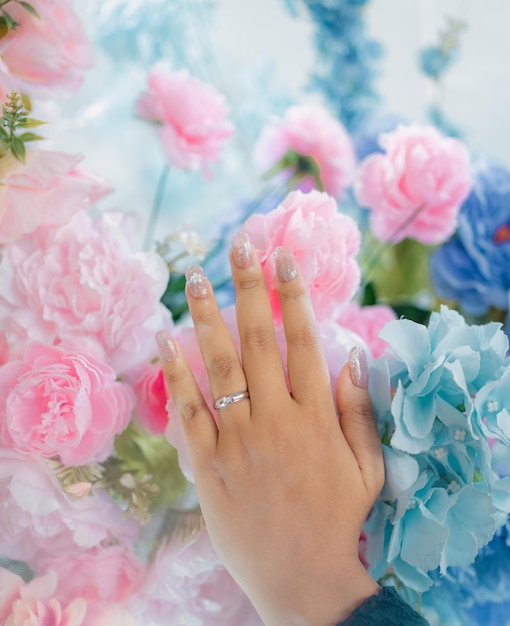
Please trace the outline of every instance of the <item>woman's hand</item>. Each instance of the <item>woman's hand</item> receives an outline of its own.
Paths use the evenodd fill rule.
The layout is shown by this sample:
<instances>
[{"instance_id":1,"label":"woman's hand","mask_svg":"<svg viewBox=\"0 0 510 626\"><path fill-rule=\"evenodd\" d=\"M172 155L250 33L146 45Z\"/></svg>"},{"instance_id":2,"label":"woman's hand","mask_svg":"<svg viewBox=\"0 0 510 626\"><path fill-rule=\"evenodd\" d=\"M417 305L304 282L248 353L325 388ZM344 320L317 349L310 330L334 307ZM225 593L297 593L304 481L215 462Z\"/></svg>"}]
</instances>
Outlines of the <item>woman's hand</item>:
<instances>
[{"instance_id":1,"label":"woman's hand","mask_svg":"<svg viewBox=\"0 0 510 626\"><path fill-rule=\"evenodd\" d=\"M335 402L332 396L329 376L310 300L291 251L280 247L275 254L279 292L288 351L288 389L261 268L245 233L234 236L231 258L241 350L240 356L223 321L209 283L197 265L187 270L187 297L214 399L249 390L249 396L218 410L217 424L202 396L183 354L167 332L162 330L157 337L168 387L183 420L200 503L211 540L228 570L250 598L267 626L330 626L347 617L356 606L379 589L358 559L358 538L363 524L381 488L384 475L381 446L367 389L368 375L364 351L355 348L338 381Z\"/></svg>"}]
</instances>

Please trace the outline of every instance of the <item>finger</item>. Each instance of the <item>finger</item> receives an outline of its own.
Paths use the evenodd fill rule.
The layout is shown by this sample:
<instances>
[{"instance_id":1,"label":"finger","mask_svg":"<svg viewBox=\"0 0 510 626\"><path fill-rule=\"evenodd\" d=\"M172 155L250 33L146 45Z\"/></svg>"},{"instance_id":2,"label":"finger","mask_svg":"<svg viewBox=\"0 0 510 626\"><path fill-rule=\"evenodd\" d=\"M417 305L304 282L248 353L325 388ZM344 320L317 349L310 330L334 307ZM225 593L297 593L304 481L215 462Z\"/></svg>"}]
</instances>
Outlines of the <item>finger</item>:
<instances>
[{"instance_id":1,"label":"finger","mask_svg":"<svg viewBox=\"0 0 510 626\"><path fill-rule=\"evenodd\" d=\"M245 392L248 388L246 379L234 341L224 321L219 309L210 284L200 266L192 265L186 271L186 292L188 299L190 313L194 323L197 339L207 372L211 391L215 400L236 393ZM219 410L220 419L226 418L230 424L232 415L250 417L250 406L249 401L243 400Z\"/></svg>"},{"instance_id":2,"label":"finger","mask_svg":"<svg viewBox=\"0 0 510 626\"><path fill-rule=\"evenodd\" d=\"M359 347L353 347L350 353L348 362L341 371L336 388L336 400L341 429L357 461L368 493L372 495L374 499L379 494L384 482L384 469L381 440L374 415L371 401L368 391L368 369L365 351Z\"/></svg>"},{"instance_id":3,"label":"finger","mask_svg":"<svg viewBox=\"0 0 510 626\"><path fill-rule=\"evenodd\" d=\"M218 430L213 417L194 378L187 361L169 332L165 330L161 330L156 333L155 337L159 352L163 371L170 395L182 419L186 439L195 476L200 475L200 468L208 466L215 452L218 438Z\"/></svg>"},{"instance_id":4,"label":"finger","mask_svg":"<svg viewBox=\"0 0 510 626\"><path fill-rule=\"evenodd\" d=\"M289 379L293 397L300 403L305 403L309 398L315 400L324 398L332 403L329 374L320 339L318 327L306 284L301 276L292 250L286 247L279 247L275 252L275 261L278 279L278 285L285 333L287 344L287 362Z\"/></svg>"},{"instance_id":5,"label":"finger","mask_svg":"<svg viewBox=\"0 0 510 626\"><path fill-rule=\"evenodd\" d=\"M276 338L271 310L262 269L247 234L242 232L237 234L232 241L231 263L233 279L236 293L236 308L241 347L242 362L249 386L252 405L262 404L276 394L288 394L281 355Z\"/></svg>"}]
</instances>

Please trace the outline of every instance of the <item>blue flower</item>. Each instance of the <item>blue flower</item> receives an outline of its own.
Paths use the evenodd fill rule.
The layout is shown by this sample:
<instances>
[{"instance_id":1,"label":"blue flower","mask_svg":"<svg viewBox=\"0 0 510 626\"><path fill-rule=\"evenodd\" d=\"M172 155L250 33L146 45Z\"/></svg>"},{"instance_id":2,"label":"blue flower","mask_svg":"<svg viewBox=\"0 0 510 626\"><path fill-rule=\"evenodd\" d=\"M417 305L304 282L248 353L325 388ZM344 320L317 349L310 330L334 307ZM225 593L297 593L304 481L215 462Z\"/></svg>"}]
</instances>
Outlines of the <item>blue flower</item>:
<instances>
[{"instance_id":1,"label":"blue flower","mask_svg":"<svg viewBox=\"0 0 510 626\"><path fill-rule=\"evenodd\" d=\"M431 46L421 50L419 59L421 67L424 73L432 78L436 79L453 63L457 56L458 49L454 48L447 50L439 46Z\"/></svg>"},{"instance_id":2,"label":"blue flower","mask_svg":"<svg viewBox=\"0 0 510 626\"><path fill-rule=\"evenodd\" d=\"M465 312L471 315L480 316L486 314L491 306L507 311L510 286L510 171L502 167L481 164L477 169L473 191L462 206L459 216L459 226L456 235L431 256L431 278L438 295L444 298L458 301Z\"/></svg>"}]
</instances>

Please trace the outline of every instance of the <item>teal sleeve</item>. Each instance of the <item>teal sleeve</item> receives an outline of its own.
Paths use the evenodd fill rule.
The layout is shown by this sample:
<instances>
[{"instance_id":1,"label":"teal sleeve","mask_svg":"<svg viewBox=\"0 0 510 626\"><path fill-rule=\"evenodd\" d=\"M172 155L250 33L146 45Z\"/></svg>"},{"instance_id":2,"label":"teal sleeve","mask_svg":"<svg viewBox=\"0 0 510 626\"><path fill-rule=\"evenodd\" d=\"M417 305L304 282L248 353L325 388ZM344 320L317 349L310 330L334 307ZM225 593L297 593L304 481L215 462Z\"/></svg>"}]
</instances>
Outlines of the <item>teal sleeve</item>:
<instances>
[{"instance_id":1,"label":"teal sleeve","mask_svg":"<svg viewBox=\"0 0 510 626\"><path fill-rule=\"evenodd\" d=\"M428 626L428 622L411 608L397 593L393 587L383 587L379 593L370 597L361 605L355 610L347 620L341 622L336 626Z\"/></svg>"}]
</instances>

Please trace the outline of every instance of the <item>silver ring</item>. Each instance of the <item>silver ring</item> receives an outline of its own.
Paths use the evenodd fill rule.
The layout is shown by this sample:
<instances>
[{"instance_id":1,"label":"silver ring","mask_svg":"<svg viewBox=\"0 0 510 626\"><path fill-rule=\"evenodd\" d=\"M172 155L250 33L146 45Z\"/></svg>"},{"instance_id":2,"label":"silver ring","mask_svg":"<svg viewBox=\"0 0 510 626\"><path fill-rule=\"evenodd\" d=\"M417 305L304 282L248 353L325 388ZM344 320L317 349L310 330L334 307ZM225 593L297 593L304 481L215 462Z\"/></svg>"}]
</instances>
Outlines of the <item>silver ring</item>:
<instances>
[{"instance_id":1,"label":"silver ring","mask_svg":"<svg viewBox=\"0 0 510 626\"><path fill-rule=\"evenodd\" d=\"M240 401L245 399L249 399L250 395L248 391L244 391L242 392L238 392L225 396L221 397L215 401L213 405L215 409L219 409L224 408L229 405Z\"/></svg>"}]
</instances>

